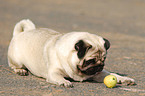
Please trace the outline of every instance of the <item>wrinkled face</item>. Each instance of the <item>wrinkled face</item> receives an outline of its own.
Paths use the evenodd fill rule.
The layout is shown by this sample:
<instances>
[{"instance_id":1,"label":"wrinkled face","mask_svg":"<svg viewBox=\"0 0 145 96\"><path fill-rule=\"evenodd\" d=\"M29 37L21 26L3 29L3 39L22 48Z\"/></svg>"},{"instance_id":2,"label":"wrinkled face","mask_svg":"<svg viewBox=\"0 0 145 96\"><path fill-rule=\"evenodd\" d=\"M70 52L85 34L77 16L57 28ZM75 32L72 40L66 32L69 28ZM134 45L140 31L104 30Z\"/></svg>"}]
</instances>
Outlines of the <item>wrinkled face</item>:
<instances>
[{"instance_id":1,"label":"wrinkled face","mask_svg":"<svg viewBox=\"0 0 145 96\"><path fill-rule=\"evenodd\" d=\"M75 50L77 51L77 55L80 60L80 62L77 66L78 72L82 74L89 75L93 75L97 73L97 72L101 72L102 71L104 66L104 62L106 58L107 50L109 49L110 45L109 41L107 39L103 39L105 42L103 46L103 49L99 48L96 48L96 46L93 46L82 40L79 40L75 45Z\"/></svg>"}]
</instances>

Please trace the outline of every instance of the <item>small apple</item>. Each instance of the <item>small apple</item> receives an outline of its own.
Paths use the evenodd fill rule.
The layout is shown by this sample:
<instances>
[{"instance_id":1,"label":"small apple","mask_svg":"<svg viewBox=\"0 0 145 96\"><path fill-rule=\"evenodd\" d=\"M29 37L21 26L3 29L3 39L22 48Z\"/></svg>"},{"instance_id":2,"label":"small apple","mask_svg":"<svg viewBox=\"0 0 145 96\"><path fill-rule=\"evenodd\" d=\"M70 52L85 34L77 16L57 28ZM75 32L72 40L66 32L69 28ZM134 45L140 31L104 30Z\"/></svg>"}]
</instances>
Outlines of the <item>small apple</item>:
<instances>
[{"instance_id":1,"label":"small apple","mask_svg":"<svg viewBox=\"0 0 145 96\"><path fill-rule=\"evenodd\" d=\"M108 88L112 88L116 86L117 82L117 78L113 75L109 75L104 78L104 83Z\"/></svg>"}]
</instances>

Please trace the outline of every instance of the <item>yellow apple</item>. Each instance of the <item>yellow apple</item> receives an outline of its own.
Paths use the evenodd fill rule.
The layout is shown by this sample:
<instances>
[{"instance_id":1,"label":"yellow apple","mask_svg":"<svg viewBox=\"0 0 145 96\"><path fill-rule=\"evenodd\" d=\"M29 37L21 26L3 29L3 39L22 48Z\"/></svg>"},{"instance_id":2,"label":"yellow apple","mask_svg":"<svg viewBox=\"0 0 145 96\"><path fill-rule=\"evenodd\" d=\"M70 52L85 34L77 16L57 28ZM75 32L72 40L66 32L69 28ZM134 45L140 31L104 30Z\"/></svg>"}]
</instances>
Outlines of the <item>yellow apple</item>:
<instances>
[{"instance_id":1,"label":"yellow apple","mask_svg":"<svg viewBox=\"0 0 145 96\"><path fill-rule=\"evenodd\" d=\"M117 82L117 78L113 75L109 75L104 78L104 83L108 88L112 88L116 86Z\"/></svg>"}]
</instances>

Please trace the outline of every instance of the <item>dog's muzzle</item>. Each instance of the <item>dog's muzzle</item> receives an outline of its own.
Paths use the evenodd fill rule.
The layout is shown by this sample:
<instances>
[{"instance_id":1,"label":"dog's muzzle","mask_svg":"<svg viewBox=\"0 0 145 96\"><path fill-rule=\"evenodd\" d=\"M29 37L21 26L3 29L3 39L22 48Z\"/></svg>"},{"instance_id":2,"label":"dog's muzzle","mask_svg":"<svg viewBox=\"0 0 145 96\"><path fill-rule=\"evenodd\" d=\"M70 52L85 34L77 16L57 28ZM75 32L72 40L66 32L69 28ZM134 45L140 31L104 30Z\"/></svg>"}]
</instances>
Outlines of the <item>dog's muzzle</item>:
<instances>
[{"instance_id":1,"label":"dog's muzzle","mask_svg":"<svg viewBox=\"0 0 145 96\"><path fill-rule=\"evenodd\" d=\"M83 63L82 67L78 65L77 66L78 70L82 73L88 75L93 75L97 73L97 72L101 72L102 71L104 66L104 62L98 62L100 63L96 62L96 60L95 59L91 59L87 61L85 60L84 59Z\"/></svg>"}]
</instances>

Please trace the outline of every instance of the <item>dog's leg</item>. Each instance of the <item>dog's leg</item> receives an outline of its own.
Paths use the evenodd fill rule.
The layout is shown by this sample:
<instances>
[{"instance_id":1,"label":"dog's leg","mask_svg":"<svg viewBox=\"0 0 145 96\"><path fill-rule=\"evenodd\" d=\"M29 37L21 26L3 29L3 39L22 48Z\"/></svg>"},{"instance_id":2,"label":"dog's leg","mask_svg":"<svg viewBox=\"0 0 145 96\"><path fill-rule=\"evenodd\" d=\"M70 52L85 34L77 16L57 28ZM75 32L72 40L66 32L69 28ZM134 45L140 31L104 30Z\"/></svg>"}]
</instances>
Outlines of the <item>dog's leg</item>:
<instances>
[{"instance_id":1,"label":"dog's leg","mask_svg":"<svg viewBox=\"0 0 145 96\"><path fill-rule=\"evenodd\" d=\"M117 77L117 83L127 85L134 85L135 84L135 80L131 78L123 76L121 76L115 73L110 73L110 75L113 75Z\"/></svg>"},{"instance_id":2,"label":"dog's leg","mask_svg":"<svg viewBox=\"0 0 145 96\"><path fill-rule=\"evenodd\" d=\"M24 76L28 75L28 72L25 66L21 64L19 64L13 61L12 59L8 58L8 62L10 67L12 68L10 69L13 69L15 73L19 75Z\"/></svg>"},{"instance_id":3,"label":"dog's leg","mask_svg":"<svg viewBox=\"0 0 145 96\"><path fill-rule=\"evenodd\" d=\"M116 76L117 80L117 83L119 83L127 85L131 85L135 84L135 80L131 78L123 76L121 76L115 73L111 73L105 70L104 70L98 74L96 74L93 78L93 80L99 82L103 82L104 78L108 75L112 75Z\"/></svg>"},{"instance_id":4,"label":"dog's leg","mask_svg":"<svg viewBox=\"0 0 145 96\"><path fill-rule=\"evenodd\" d=\"M47 79L46 80L47 82L58 85L66 87L73 87L72 83L64 78L64 76L62 76L60 72L54 72L54 69L53 72L49 72L49 75Z\"/></svg>"}]
</instances>

